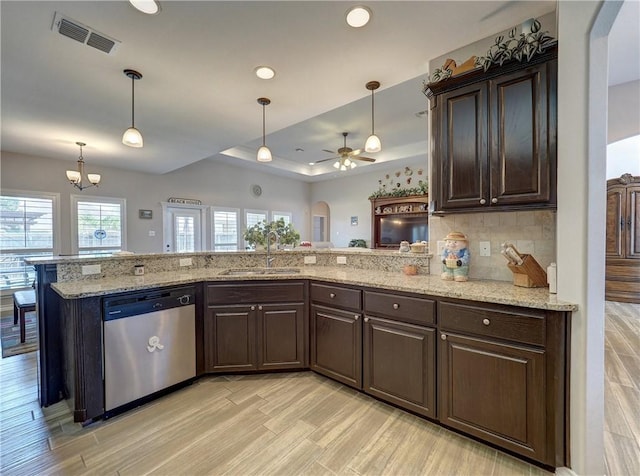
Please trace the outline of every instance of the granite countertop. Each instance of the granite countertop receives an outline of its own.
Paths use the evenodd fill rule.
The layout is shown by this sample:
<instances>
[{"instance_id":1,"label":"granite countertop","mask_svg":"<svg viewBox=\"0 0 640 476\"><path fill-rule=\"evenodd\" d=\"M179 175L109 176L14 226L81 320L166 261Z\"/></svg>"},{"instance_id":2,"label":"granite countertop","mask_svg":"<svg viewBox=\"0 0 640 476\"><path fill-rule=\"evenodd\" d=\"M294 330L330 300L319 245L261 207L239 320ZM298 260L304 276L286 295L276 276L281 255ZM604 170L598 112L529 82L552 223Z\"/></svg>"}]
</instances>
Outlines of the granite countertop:
<instances>
[{"instance_id":1,"label":"granite countertop","mask_svg":"<svg viewBox=\"0 0 640 476\"><path fill-rule=\"evenodd\" d=\"M574 304L558 300L556 295L549 293L547 288L527 288L515 286L510 282L482 280L471 280L467 282L444 281L435 275L421 275L407 276L400 272L387 272L376 270L367 270L344 267L307 266L299 268L300 274L232 276L222 274L227 269L219 268L204 268L192 270L188 272L167 272L149 273L142 276L123 276L86 281L75 281L52 283L52 288L65 299L73 299L149 289L158 287L188 284L206 281L254 281L292 279L313 279L344 284L363 286L442 297L456 298L489 303L512 305L546 310L565 311L574 311L578 307Z\"/></svg>"}]
</instances>

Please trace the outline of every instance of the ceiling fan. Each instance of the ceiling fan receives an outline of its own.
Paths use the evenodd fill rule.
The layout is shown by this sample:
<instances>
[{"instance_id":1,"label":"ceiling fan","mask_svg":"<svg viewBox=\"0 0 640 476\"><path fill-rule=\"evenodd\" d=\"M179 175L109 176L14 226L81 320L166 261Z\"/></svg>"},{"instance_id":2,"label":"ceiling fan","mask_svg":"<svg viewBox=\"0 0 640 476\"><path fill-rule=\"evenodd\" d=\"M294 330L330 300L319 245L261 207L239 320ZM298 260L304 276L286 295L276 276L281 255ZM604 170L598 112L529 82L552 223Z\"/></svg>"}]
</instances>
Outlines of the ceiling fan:
<instances>
[{"instance_id":1,"label":"ceiling fan","mask_svg":"<svg viewBox=\"0 0 640 476\"><path fill-rule=\"evenodd\" d=\"M355 160L366 162L375 162L375 159L358 155L363 151L359 149L354 150L346 145L346 139L349 132L343 132L342 134L344 138L344 143L343 147L339 148L337 152L338 156L320 160L315 164L332 160L336 160L333 166L341 171L345 171L356 167ZM329 153L336 154L336 152L324 149L324 151Z\"/></svg>"}]
</instances>

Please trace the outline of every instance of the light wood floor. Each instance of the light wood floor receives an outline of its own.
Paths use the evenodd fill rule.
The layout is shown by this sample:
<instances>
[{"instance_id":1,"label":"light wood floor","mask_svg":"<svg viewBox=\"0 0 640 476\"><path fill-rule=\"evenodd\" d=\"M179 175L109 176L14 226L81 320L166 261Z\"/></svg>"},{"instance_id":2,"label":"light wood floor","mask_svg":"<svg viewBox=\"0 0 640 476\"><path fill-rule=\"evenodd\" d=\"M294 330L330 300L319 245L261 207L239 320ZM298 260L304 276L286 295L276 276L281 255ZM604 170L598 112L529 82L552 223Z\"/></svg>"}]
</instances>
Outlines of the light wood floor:
<instances>
[{"instance_id":1,"label":"light wood floor","mask_svg":"<svg viewBox=\"0 0 640 476\"><path fill-rule=\"evenodd\" d=\"M150 473L167 475L224 474L331 475L335 474L364 475L548 475L545 471L449 431L310 372L230 377L206 377L191 386L122 415L84 427L72 422L71 414L63 402L41 410L37 402L36 353L31 353L0 360L0 423L1 427L0 470L1 475L54 474L72 475L93 474L141 475ZM607 397L605 442L608 475L639 475L640 421L638 415L640 306L607 303L606 355Z\"/></svg>"}]
</instances>

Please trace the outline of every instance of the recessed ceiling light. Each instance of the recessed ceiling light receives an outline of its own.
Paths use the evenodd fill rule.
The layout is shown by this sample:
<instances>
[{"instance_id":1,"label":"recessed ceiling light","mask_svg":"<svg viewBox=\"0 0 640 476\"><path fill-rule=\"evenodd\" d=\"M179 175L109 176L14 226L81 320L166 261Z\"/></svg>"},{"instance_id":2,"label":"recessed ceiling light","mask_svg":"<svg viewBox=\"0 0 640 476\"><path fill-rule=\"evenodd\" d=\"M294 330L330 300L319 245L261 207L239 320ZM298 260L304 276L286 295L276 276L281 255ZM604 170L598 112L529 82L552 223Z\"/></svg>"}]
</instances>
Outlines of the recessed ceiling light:
<instances>
[{"instance_id":1,"label":"recessed ceiling light","mask_svg":"<svg viewBox=\"0 0 640 476\"><path fill-rule=\"evenodd\" d=\"M355 6L348 10L346 17L346 21L348 25L354 28L359 28L365 26L369 21L371 17L371 10L364 6Z\"/></svg>"},{"instance_id":2,"label":"recessed ceiling light","mask_svg":"<svg viewBox=\"0 0 640 476\"><path fill-rule=\"evenodd\" d=\"M130 4L135 8L140 11L146 14L157 14L160 9L159 4L154 0L129 0Z\"/></svg>"},{"instance_id":3,"label":"recessed ceiling light","mask_svg":"<svg viewBox=\"0 0 640 476\"><path fill-rule=\"evenodd\" d=\"M255 73L258 78L266 80L271 79L275 76L275 69L274 71L271 67L265 66L260 66L255 69Z\"/></svg>"},{"instance_id":4,"label":"recessed ceiling light","mask_svg":"<svg viewBox=\"0 0 640 476\"><path fill-rule=\"evenodd\" d=\"M311 166L315 165L315 162L310 162L307 164Z\"/></svg>"}]
</instances>

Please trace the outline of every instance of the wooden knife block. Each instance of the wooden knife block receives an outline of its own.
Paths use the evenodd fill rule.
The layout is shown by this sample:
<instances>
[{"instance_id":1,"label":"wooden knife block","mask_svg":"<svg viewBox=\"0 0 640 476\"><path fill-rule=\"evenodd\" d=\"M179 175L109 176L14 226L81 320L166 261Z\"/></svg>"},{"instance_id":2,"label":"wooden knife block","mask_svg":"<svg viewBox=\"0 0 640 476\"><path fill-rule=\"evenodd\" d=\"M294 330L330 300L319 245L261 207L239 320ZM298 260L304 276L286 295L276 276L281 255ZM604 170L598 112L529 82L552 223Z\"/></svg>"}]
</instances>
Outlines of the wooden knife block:
<instances>
[{"instance_id":1,"label":"wooden knife block","mask_svg":"<svg viewBox=\"0 0 640 476\"><path fill-rule=\"evenodd\" d=\"M523 265L515 265L508 262L508 267L512 271L514 279L514 285L524 287L545 287L548 285L546 272L542 268L533 256L526 254L521 255L523 261Z\"/></svg>"}]
</instances>

